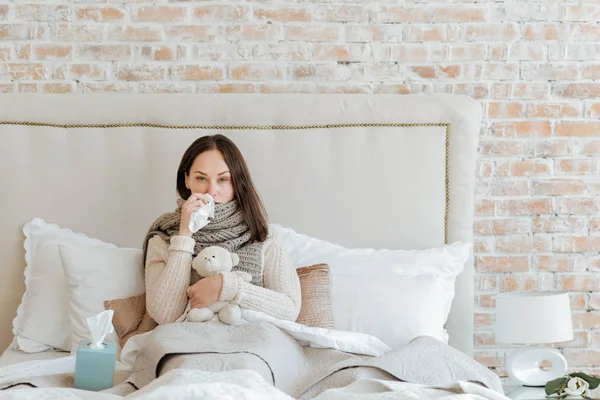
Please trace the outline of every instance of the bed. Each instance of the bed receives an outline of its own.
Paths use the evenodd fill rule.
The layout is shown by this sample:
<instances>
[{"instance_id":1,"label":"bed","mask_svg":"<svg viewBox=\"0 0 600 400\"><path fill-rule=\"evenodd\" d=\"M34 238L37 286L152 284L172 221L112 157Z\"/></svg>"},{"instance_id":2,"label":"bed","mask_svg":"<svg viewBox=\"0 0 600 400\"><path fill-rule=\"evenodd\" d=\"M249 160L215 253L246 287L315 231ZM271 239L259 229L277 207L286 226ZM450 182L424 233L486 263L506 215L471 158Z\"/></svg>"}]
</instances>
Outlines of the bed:
<instances>
[{"instance_id":1,"label":"bed","mask_svg":"<svg viewBox=\"0 0 600 400\"><path fill-rule=\"evenodd\" d=\"M4 294L0 311L0 344L7 349L0 359L2 367L21 362L16 337L24 332L14 327L15 316L23 313L25 258L23 225L35 217L120 247L138 249L151 221L174 205L174 172L184 149L194 139L207 133L222 133L233 139L244 154L271 221L307 235L350 248L426 249L458 242L472 243L475 170L481 114L480 104L466 96L435 94L404 95L143 95L139 94L49 95L10 94L0 97L0 171L5 192L0 198L3 223L0 228L0 248L2 275L0 289ZM473 259L471 253L455 282L455 293L445 326L450 346L470 358L473 353ZM24 357L71 358L68 353L46 348Z\"/></svg>"},{"instance_id":2,"label":"bed","mask_svg":"<svg viewBox=\"0 0 600 400\"><path fill-rule=\"evenodd\" d=\"M38 361L51 360L69 356L69 352L57 351L48 351L36 353L26 353L22 351L12 349L12 346L8 346L4 351L0 357L0 368L16 364L34 361Z\"/></svg>"}]
</instances>

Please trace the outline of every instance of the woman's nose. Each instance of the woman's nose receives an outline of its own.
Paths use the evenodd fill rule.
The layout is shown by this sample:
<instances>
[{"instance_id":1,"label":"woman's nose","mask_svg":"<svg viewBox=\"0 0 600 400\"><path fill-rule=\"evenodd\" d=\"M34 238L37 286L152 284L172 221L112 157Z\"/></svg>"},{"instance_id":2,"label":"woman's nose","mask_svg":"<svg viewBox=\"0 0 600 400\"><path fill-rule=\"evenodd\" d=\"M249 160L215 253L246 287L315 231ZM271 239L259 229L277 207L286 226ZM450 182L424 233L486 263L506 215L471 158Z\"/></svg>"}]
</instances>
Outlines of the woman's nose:
<instances>
[{"instance_id":1,"label":"woman's nose","mask_svg":"<svg viewBox=\"0 0 600 400\"><path fill-rule=\"evenodd\" d=\"M209 185L207 193L209 193L214 198L217 193L217 184L211 182Z\"/></svg>"}]
</instances>

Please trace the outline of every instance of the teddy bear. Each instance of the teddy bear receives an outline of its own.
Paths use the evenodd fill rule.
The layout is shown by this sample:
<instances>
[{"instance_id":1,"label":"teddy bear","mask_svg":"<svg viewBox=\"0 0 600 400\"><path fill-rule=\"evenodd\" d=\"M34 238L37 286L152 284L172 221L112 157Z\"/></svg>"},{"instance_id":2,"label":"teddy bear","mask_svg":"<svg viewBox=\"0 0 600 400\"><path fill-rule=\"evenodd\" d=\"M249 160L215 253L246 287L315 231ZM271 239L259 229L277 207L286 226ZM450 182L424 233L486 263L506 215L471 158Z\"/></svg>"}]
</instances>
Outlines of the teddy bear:
<instances>
[{"instance_id":1,"label":"teddy bear","mask_svg":"<svg viewBox=\"0 0 600 400\"><path fill-rule=\"evenodd\" d=\"M239 264L239 256L219 246L212 246L204 249L196 256L192 262L192 266L202 278L213 276L223 273L231 272L233 267ZM241 309L239 305L229 303L228 301L219 301L208 307L190 309L187 314L186 321L193 322L202 322L211 321L216 313L220 321L226 324L232 325L241 321ZM252 278L249 273L240 271L234 271L234 273L242 277L243 281L250 282Z\"/></svg>"}]
</instances>

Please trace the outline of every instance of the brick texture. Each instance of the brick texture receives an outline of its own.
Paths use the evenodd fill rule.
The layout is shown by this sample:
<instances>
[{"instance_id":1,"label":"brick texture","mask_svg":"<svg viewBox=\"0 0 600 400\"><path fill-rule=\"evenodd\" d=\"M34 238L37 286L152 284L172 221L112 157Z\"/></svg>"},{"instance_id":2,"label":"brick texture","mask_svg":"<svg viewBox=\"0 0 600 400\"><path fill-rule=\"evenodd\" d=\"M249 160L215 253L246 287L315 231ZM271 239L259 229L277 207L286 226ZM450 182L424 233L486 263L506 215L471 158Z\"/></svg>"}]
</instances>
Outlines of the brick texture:
<instances>
[{"instance_id":1,"label":"brick texture","mask_svg":"<svg viewBox=\"0 0 600 400\"><path fill-rule=\"evenodd\" d=\"M0 4L0 93L21 92L56 93L84 92L207 93L395 93L436 92L466 94L481 102L483 109L475 199L475 333L476 359L503 375L506 349L495 343L493 332L495 294L518 290L570 290L574 314L575 341L559 345L573 369L600 370L600 121L600 2L589 0L535 2L502 0L362 1L358 0L285 2L272 0L159 1L34 1L12 0Z\"/></svg>"}]
</instances>

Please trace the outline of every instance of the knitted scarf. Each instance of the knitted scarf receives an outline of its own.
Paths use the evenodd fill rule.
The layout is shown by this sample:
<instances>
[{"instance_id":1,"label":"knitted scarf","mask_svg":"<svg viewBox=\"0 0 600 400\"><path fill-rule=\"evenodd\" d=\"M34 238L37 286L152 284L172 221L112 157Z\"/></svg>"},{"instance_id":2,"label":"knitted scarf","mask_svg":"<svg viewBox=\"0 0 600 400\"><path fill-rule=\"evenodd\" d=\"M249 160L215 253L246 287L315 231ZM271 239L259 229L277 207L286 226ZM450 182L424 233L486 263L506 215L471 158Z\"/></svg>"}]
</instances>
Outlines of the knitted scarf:
<instances>
[{"instance_id":1,"label":"knitted scarf","mask_svg":"<svg viewBox=\"0 0 600 400\"><path fill-rule=\"evenodd\" d=\"M252 241L250 231L242 216L242 212L235 200L228 203L215 205L214 217L208 224L192 235L195 242L194 257L204 248L212 246L218 246L238 255L240 260L239 264L233 267L233 271L242 271L252 274L252 284L263 287L263 242ZM180 227L181 209L184 201L178 198L176 211L161 215L150 227L143 244L144 266L148 242L151 237L157 235L168 241L173 236L178 235ZM199 280L197 272L192 270L192 284Z\"/></svg>"}]
</instances>

